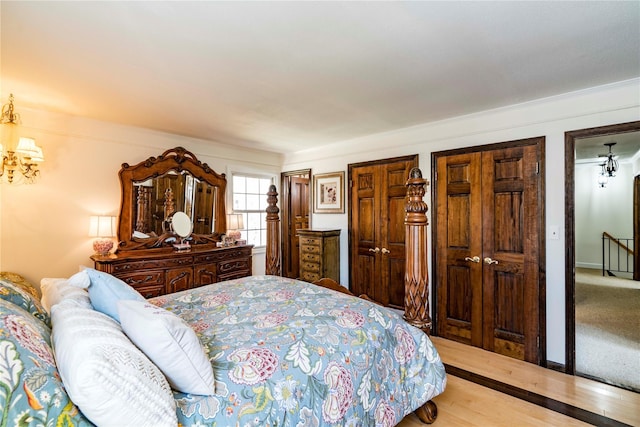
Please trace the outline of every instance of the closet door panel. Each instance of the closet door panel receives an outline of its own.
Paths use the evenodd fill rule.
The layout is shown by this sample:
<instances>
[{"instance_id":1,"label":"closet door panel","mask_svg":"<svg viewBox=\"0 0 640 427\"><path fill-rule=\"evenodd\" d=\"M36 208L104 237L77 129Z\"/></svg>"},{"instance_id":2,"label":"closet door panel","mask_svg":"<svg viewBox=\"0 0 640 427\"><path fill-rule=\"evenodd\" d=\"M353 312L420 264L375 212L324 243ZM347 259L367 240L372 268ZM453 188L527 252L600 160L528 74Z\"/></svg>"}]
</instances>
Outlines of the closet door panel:
<instances>
[{"instance_id":1,"label":"closet door panel","mask_svg":"<svg viewBox=\"0 0 640 427\"><path fill-rule=\"evenodd\" d=\"M531 236L537 236L537 191L531 183L537 181L536 162L536 146L524 146L484 152L483 157L483 263L483 348L518 359L533 361L537 360L538 310L538 294L539 284L537 271L538 259L537 237L532 241Z\"/></svg>"},{"instance_id":2,"label":"closet door panel","mask_svg":"<svg viewBox=\"0 0 640 427\"><path fill-rule=\"evenodd\" d=\"M438 158L437 163L437 232L436 250L438 251L436 284L438 288L438 334L447 338L482 347L482 237L481 222L482 214L481 191L481 157L479 153L471 153Z\"/></svg>"},{"instance_id":3,"label":"closet door panel","mask_svg":"<svg viewBox=\"0 0 640 427\"><path fill-rule=\"evenodd\" d=\"M352 177L352 199L353 208L351 212L353 225L351 234L355 240L355 250L351 250L350 261L352 271L350 284L352 292L357 295L365 294L374 299L375 282L380 280L380 275L376 268L375 252L376 244L376 231L379 221L376 203L375 185L376 177L374 168L360 168Z\"/></svg>"}]
</instances>

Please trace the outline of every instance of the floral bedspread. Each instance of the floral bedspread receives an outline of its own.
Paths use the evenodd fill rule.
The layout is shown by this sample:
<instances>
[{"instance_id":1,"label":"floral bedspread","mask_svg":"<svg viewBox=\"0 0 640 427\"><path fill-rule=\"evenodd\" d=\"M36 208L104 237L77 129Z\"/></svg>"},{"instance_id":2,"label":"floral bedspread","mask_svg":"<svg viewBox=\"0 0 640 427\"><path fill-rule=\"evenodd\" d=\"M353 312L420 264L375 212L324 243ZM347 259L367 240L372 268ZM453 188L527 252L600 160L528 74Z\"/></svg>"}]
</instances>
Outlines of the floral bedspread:
<instances>
[{"instance_id":1,"label":"floral bedspread","mask_svg":"<svg viewBox=\"0 0 640 427\"><path fill-rule=\"evenodd\" d=\"M296 280L273 276L252 276L151 299L152 303L172 311L187 321L195 329L211 360L216 378L216 395L204 396L175 393L179 423L183 426L392 426L400 422L402 418L444 390L446 383L445 370L436 349L423 332L407 324L394 312L367 301Z\"/></svg>"}]
</instances>

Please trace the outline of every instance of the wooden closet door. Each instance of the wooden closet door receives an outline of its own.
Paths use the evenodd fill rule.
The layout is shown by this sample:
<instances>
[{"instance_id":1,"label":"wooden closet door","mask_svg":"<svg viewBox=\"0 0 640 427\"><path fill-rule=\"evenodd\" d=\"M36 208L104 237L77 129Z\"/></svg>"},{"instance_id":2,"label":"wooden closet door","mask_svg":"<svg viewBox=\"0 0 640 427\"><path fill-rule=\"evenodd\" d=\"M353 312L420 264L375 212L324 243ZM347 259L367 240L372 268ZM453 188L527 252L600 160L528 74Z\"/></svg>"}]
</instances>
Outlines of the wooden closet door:
<instances>
[{"instance_id":1,"label":"wooden closet door","mask_svg":"<svg viewBox=\"0 0 640 427\"><path fill-rule=\"evenodd\" d=\"M438 286L438 335L478 347L482 347L482 236L481 161L481 153L472 153L439 157L437 161L437 237L435 244L437 254L437 273L436 282Z\"/></svg>"},{"instance_id":2,"label":"wooden closet door","mask_svg":"<svg viewBox=\"0 0 640 427\"><path fill-rule=\"evenodd\" d=\"M381 275L376 266L376 256L381 249L377 245L378 234L377 230L380 226L380 219L377 214L381 208L381 202L375 190L380 187L380 179L377 166L365 166L355 168L351 172L350 177L352 192L350 196L351 206L350 217L351 221L350 234L352 238L350 252L350 269L351 273L350 282L352 292L357 295L365 294L375 300L376 289L382 281Z\"/></svg>"},{"instance_id":3,"label":"wooden closet door","mask_svg":"<svg viewBox=\"0 0 640 427\"><path fill-rule=\"evenodd\" d=\"M539 267L542 208L540 204L539 161L540 146L533 144L437 157L436 161L437 181L436 281L437 291L437 327L438 335L519 359L539 363L540 307L540 278Z\"/></svg>"},{"instance_id":4,"label":"wooden closet door","mask_svg":"<svg viewBox=\"0 0 640 427\"><path fill-rule=\"evenodd\" d=\"M539 323L539 241L537 172L538 168L536 146L526 146L486 152L482 153L482 189L483 211L482 226L483 240L483 348L512 357L537 363L539 359L538 345Z\"/></svg>"},{"instance_id":5,"label":"wooden closet door","mask_svg":"<svg viewBox=\"0 0 640 427\"><path fill-rule=\"evenodd\" d=\"M402 158L390 159L349 166L350 196L349 202L350 210L350 282L352 291L356 294L366 294L374 300L384 305L402 309L404 305L405 234L404 217L404 206L406 194L406 183L411 168L418 165L417 155Z\"/></svg>"}]
</instances>

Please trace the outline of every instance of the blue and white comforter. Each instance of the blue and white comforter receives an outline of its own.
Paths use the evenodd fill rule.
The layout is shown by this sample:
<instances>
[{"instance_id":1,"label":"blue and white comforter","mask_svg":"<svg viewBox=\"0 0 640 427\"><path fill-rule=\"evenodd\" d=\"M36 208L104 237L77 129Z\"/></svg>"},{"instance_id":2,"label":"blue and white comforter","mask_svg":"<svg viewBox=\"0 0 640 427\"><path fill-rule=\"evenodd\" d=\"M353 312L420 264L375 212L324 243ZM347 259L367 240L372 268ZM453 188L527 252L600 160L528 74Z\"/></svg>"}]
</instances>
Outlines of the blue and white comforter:
<instances>
[{"instance_id":1,"label":"blue and white comforter","mask_svg":"<svg viewBox=\"0 0 640 427\"><path fill-rule=\"evenodd\" d=\"M187 321L196 331L213 365L216 378L216 393L213 397L175 393L179 421L182 426L297 426L393 426L400 422L403 417L443 391L446 385L445 371L439 355L427 335L403 321L396 313L367 301L296 280L273 276L252 276L155 298L149 301L175 313Z\"/></svg>"}]
</instances>

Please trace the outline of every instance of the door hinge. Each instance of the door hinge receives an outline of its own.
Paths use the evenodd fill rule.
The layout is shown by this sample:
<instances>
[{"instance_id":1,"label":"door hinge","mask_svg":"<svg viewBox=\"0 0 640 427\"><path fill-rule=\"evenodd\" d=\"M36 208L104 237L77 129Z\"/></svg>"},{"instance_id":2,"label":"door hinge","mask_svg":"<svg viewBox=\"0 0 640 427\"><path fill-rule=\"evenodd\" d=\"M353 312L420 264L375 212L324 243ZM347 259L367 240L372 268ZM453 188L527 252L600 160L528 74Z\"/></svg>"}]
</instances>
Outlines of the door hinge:
<instances>
[{"instance_id":1,"label":"door hinge","mask_svg":"<svg viewBox=\"0 0 640 427\"><path fill-rule=\"evenodd\" d=\"M539 162L536 162L536 175L539 175Z\"/></svg>"}]
</instances>

